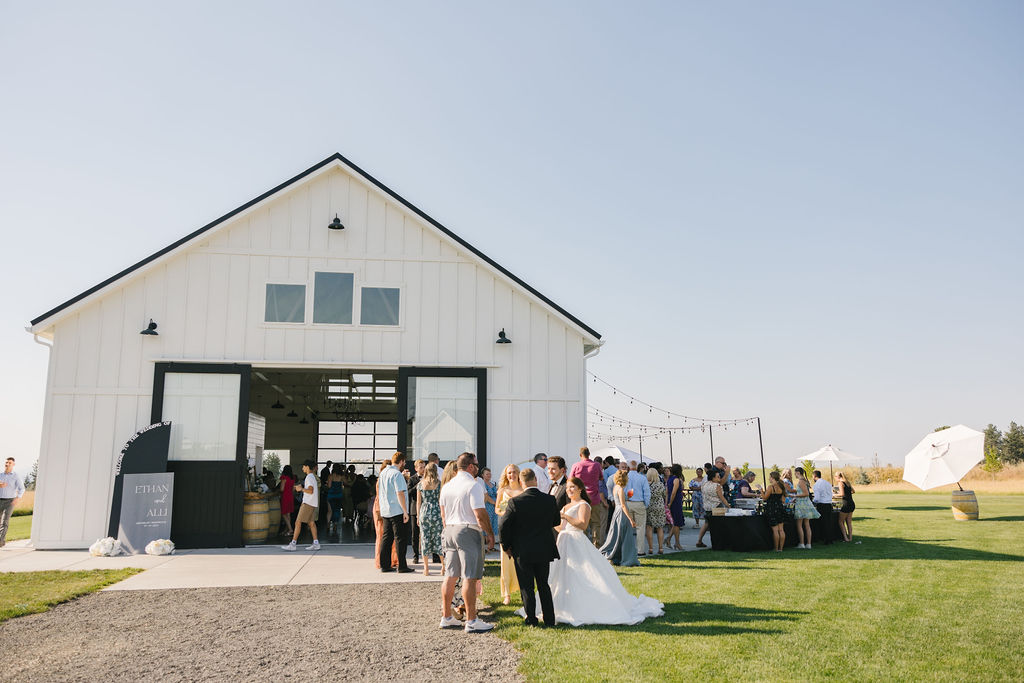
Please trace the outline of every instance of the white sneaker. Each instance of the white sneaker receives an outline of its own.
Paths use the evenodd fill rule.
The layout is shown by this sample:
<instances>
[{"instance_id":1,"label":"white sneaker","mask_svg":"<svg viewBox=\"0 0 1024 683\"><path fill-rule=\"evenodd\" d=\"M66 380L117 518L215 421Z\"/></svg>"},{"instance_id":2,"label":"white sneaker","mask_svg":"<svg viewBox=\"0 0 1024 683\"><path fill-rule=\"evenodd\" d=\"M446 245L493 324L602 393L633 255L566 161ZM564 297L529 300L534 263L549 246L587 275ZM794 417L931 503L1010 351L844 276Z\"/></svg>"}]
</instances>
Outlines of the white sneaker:
<instances>
[{"instance_id":1,"label":"white sneaker","mask_svg":"<svg viewBox=\"0 0 1024 683\"><path fill-rule=\"evenodd\" d=\"M280 547L282 550L292 552L297 550L296 542L293 541L288 544Z\"/></svg>"},{"instance_id":2,"label":"white sneaker","mask_svg":"<svg viewBox=\"0 0 1024 683\"><path fill-rule=\"evenodd\" d=\"M308 551L319 551L321 548L319 542L315 542L311 545L306 547L307 552Z\"/></svg>"},{"instance_id":3,"label":"white sneaker","mask_svg":"<svg viewBox=\"0 0 1024 683\"><path fill-rule=\"evenodd\" d=\"M471 621L467 621L464 629L466 633L485 632L492 630L495 625L484 621L478 618Z\"/></svg>"},{"instance_id":4,"label":"white sneaker","mask_svg":"<svg viewBox=\"0 0 1024 683\"><path fill-rule=\"evenodd\" d=\"M451 617L444 617L440 620L439 629L462 627L462 622L458 619L453 616Z\"/></svg>"},{"instance_id":5,"label":"white sneaker","mask_svg":"<svg viewBox=\"0 0 1024 683\"><path fill-rule=\"evenodd\" d=\"M812 548L811 544L806 544L802 547L804 547L804 549L808 549L808 550Z\"/></svg>"}]
</instances>

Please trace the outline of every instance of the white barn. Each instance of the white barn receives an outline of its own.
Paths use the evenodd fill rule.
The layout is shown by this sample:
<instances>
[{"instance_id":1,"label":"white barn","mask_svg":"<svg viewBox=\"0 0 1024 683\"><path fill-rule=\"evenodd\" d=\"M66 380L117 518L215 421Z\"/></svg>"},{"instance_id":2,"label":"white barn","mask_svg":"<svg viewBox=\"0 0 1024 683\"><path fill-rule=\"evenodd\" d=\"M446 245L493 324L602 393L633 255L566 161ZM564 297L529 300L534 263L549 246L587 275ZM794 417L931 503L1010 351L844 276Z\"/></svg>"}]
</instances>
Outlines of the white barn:
<instances>
[{"instance_id":1,"label":"white barn","mask_svg":"<svg viewBox=\"0 0 1024 683\"><path fill-rule=\"evenodd\" d=\"M586 362L603 344L597 332L337 153L255 199L33 320L29 329L42 343L51 343L32 540L36 548L79 548L107 534L117 456L134 433L161 419L173 422L167 468L175 473L173 538L185 547L239 546L243 480L247 465L265 449L288 449L294 467L306 458L367 465L399 449L414 459L435 450L444 460L468 449L494 470L542 451L565 456L576 453L586 436Z\"/></svg>"}]
</instances>

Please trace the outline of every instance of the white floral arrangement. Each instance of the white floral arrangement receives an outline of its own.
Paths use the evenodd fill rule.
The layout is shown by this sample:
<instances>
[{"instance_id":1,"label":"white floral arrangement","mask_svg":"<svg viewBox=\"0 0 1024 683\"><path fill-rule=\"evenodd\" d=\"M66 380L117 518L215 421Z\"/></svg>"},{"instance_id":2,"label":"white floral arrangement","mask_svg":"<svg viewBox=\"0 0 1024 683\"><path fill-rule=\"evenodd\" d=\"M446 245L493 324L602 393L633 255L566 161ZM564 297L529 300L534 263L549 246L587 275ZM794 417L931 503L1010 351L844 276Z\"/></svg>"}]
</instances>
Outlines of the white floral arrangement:
<instances>
[{"instance_id":1,"label":"white floral arrangement","mask_svg":"<svg viewBox=\"0 0 1024 683\"><path fill-rule=\"evenodd\" d=\"M151 555L159 556L173 554L175 547L174 543L168 539L157 539L147 544L145 548L145 553Z\"/></svg>"},{"instance_id":2,"label":"white floral arrangement","mask_svg":"<svg viewBox=\"0 0 1024 683\"><path fill-rule=\"evenodd\" d=\"M120 555L125 552L121 545L120 541L112 537L107 537L96 541L90 546L89 550L90 556L101 557L107 557Z\"/></svg>"}]
</instances>

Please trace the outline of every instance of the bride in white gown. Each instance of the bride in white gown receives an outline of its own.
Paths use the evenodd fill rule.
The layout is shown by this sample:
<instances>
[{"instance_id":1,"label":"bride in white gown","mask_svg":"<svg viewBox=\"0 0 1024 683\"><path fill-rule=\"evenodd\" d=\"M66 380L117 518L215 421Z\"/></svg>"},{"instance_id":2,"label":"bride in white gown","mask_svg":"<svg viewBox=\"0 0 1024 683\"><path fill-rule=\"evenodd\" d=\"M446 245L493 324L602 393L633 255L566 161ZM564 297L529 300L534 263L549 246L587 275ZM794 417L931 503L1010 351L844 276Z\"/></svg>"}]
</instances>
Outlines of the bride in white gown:
<instances>
[{"instance_id":1,"label":"bride in white gown","mask_svg":"<svg viewBox=\"0 0 1024 683\"><path fill-rule=\"evenodd\" d=\"M637 624L649 617L663 616L664 604L642 594L635 598L625 590L614 568L585 535L584 530L588 528L591 510L588 502L582 497L586 495L583 482L577 478L568 480L566 491L571 501L561 510L562 524L559 528L557 547L560 558L552 562L549 579L554 603L556 622L578 626L590 624Z\"/></svg>"}]
</instances>

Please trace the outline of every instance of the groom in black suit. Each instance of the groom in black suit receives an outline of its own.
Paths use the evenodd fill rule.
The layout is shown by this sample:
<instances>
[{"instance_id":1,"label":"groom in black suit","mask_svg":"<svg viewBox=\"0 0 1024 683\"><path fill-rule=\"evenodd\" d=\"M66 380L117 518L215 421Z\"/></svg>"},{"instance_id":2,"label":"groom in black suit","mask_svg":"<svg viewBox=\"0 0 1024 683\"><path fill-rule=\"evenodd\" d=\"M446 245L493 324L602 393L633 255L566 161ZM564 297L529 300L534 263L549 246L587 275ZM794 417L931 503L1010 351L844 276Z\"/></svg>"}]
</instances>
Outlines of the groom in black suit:
<instances>
[{"instance_id":1,"label":"groom in black suit","mask_svg":"<svg viewBox=\"0 0 1024 683\"><path fill-rule=\"evenodd\" d=\"M559 456L551 456L548 459L547 471L552 483L549 492L555 499L560 512L569 501L568 495L566 491L567 478L565 460Z\"/></svg>"},{"instance_id":2,"label":"groom in black suit","mask_svg":"<svg viewBox=\"0 0 1024 683\"><path fill-rule=\"evenodd\" d=\"M548 582L550 563L559 557L552 528L561 524L560 510L553 496L538 491L535 472L524 467L519 476L525 492L509 500L506 510L499 523L501 544L505 552L513 558L526 614L525 623L532 626L538 625L536 613L536 594L539 596L545 626L555 626L555 615L551 591Z\"/></svg>"}]
</instances>

